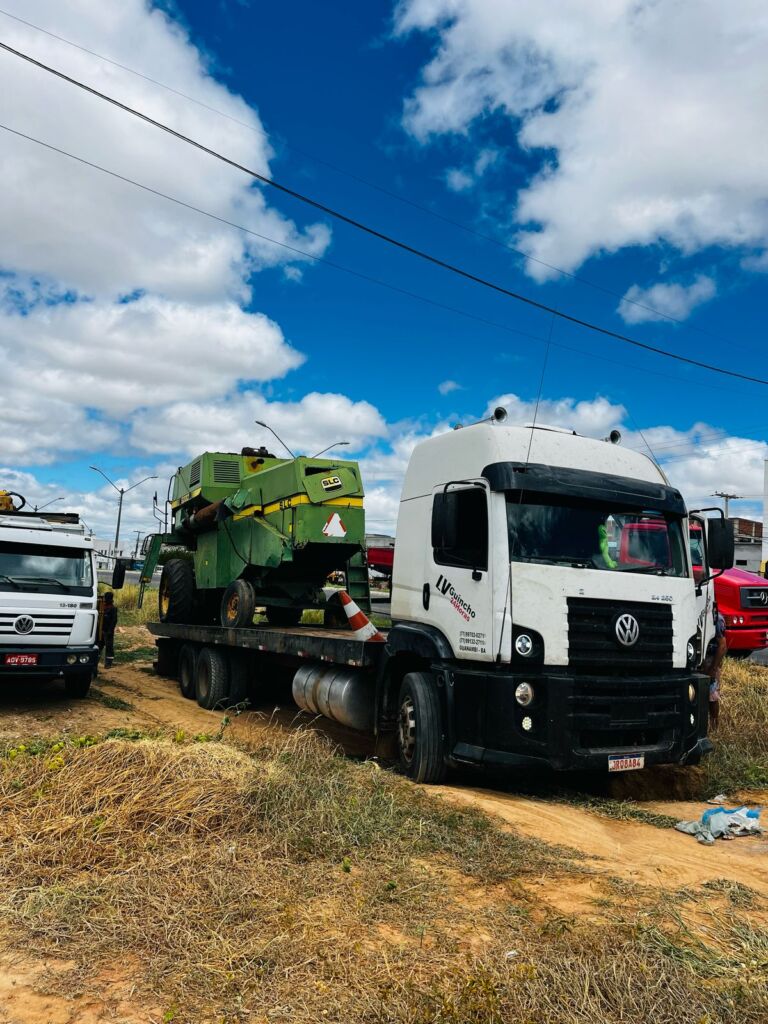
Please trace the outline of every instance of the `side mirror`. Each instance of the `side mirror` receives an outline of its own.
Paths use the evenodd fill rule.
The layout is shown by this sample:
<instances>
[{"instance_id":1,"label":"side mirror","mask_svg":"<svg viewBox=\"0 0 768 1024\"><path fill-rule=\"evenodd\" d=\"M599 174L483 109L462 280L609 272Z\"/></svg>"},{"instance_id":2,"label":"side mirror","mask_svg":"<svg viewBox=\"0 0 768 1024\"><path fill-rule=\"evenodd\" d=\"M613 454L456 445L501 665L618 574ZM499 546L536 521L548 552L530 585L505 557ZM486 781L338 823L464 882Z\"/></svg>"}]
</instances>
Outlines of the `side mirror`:
<instances>
[{"instance_id":1,"label":"side mirror","mask_svg":"<svg viewBox=\"0 0 768 1024\"><path fill-rule=\"evenodd\" d=\"M723 518L707 519L707 551L710 568L724 570L732 568L734 563L734 545L733 524Z\"/></svg>"},{"instance_id":2,"label":"side mirror","mask_svg":"<svg viewBox=\"0 0 768 1024\"><path fill-rule=\"evenodd\" d=\"M118 590L123 588L125 580L126 570L126 565L124 561L118 559L115 563L112 576L111 586L113 590Z\"/></svg>"}]
</instances>

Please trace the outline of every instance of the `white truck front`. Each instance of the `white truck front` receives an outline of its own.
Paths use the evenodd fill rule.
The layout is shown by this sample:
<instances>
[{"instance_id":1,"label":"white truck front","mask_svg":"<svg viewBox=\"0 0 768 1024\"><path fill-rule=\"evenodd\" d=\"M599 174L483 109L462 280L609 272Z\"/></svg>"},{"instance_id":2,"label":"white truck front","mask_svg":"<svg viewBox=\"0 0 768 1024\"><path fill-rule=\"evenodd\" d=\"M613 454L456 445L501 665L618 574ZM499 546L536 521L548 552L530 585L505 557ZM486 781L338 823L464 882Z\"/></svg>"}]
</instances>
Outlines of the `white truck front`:
<instances>
[{"instance_id":1,"label":"white truck front","mask_svg":"<svg viewBox=\"0 0 768 1024\"><path fill-rule=\"evenodd\" d=\"M403 767L415 778L435 782L446 764L547 765L556 769L624 770L662 763L695 763L711 746L707 734L708 678L697 672L712 616L694 582L688 545L688 519L683 499L652 461L637 451L552 428L530 428L485 422L429 439L415 448L405 478L398 520L392 591L393 628L388 639L391 656L401 654L408 673L409 650L423 652L419 673L403 675L397 698L385 699L384 717L395 724ZM647 558L621 561L621 530L638 522L657 524L647 535L654 548ZM658 561L659 529L668 542L668 557Z\"/></svg>"},{"instance_id":2,"label":"white truck front","mask_svg":"<svg viewBox=\"0 0 768 1024\"><path fill-rule=\"evenodd\" d=\"M92 542L74 514L48 515L14 511L0 514L0 675L6 679L62 679L69 697L86 696L98 664L97 627L97 585Z\"/></svg>"}]
</instances>

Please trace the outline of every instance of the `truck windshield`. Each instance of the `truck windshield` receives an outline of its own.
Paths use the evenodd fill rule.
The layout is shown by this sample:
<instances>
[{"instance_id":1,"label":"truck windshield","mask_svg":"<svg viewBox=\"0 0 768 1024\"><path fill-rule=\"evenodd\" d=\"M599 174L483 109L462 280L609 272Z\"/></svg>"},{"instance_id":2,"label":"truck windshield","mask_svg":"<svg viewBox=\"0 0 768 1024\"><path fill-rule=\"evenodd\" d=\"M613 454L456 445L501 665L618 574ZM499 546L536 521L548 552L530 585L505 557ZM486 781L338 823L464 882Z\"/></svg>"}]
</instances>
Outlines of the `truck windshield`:
<instances>
[{"instance_id":1,"label":"truck windshield","mask_svg":"<svg viewBox=\"0 0 768 1024\"><path fill-rule=\"evenodd\" d=\"M90 551L79 548L0 542L0 589L4 590L29 588L62 591L87 594L91 592L93 581Z\"/></svg>"},{"instance_id":2,"label":"truck windshield","mask_svg":"<svg viewBox=\"0 0 768 1024\"><path fill-rule=\"evenodd\" d=\"M526 493L521 503L519 493L506 496L510 560L564 565L618 572L645 573L681 577L688 575L683 543L682 523L678 517L658 512L633 509L558 495Z\"/></svg>"}]
</instances>

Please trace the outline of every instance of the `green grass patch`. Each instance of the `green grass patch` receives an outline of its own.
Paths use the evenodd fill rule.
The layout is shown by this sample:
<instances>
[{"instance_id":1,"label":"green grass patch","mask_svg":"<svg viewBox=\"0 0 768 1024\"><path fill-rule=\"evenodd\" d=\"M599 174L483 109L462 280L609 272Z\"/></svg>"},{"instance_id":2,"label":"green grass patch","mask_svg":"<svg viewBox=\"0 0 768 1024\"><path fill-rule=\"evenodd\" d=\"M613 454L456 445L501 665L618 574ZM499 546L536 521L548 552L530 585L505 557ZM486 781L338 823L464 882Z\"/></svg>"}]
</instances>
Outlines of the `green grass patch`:
<instances>
[{"instance_id":1,"label":"green grass patch","mask_svg":"<svg viewBox=\"0 0 768 1024\"><path fill-rule=\"evenodd\" d=\"M134 705L127 701L119 697L112 695L92 686L89 692L89 697L98 701L105 706L111 709L117 710L130 711L135 710Z\"/></svg>"},{"instance_id":2,"label":"green grass patch","mask_svg":"<svg viewBox=\"0 0 768 1024\"><path fill-rule=\"evenodd\" d=\"M554 800L585 809L602 817L624 821L634 821L639 822L663 829L673 828L679 819L672 816L647 810L633 801L596 796L579 792L561 792Z\"/></svg>"},{"instance_id":3,"label":"green grass patch","mask_svg":"<svg viewBox=\"0 0 768 1024\"><path fill-rule=\"evenodd\" d=\"M725 659L721 689L721 707L719 728L710 734L716 749L702 761L703 795L708 797L720 793L730 794L741 789L768 788L768 669L750 662Z\"/></svg>"}]
</instances>

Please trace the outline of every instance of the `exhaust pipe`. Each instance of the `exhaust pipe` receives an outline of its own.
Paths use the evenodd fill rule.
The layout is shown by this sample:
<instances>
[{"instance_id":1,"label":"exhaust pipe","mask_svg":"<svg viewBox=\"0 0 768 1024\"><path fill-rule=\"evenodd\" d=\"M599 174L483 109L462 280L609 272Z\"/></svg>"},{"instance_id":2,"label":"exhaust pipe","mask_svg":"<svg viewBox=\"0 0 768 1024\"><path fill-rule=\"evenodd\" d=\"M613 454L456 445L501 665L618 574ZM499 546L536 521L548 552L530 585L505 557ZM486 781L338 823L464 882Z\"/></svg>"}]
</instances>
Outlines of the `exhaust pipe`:
<instances>
[{"instance_id":1,"label":"exhaust pipe","mask_svg":"<svg viewBox=\"0 0 768 1024\"><path fill-rule=\"evenodd\" d=\"M295 703L303 710L325 717L357 731L373 732L375 693L375 682L373 674L345 667L311 663L298 669L293 679L292 692Z\"/></svg>"}]
</instances>

